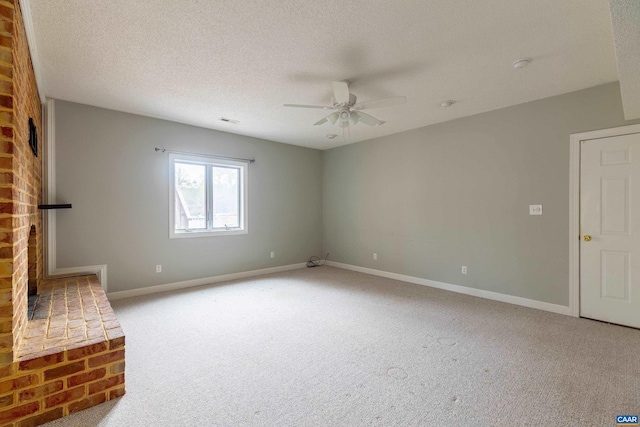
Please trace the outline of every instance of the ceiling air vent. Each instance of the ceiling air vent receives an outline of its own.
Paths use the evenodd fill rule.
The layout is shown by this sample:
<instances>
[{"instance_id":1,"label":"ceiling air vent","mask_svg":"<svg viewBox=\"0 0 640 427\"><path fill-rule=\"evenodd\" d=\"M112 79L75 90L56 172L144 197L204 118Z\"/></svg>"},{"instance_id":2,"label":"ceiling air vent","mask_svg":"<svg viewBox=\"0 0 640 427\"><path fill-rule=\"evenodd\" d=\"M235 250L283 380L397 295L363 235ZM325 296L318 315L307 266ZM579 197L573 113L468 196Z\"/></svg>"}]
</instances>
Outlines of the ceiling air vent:
<instances>
[{"instance_id":1,"label":"ceiling air vent","mask_svg":"<svg viewBox=\"0 0 640 427\"><path fill-rule=\"evenodd\" d=\"M220 121L227 123L236 124L240 123L239 122L238 120L231 119L223 117L220 117L219 120Z\"/></svg>"}]
</instances>

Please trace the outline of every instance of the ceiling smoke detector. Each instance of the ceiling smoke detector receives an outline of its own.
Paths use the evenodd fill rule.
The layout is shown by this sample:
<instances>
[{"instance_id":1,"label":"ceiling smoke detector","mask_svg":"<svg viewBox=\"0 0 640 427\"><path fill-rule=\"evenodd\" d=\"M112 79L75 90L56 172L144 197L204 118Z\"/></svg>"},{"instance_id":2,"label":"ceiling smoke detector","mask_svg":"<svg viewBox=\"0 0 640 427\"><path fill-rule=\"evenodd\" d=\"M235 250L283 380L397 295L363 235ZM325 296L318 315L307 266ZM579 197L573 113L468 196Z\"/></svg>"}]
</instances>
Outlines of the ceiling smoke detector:
<instances>
[{"instance_id":1,"label":"ceiling smoke detector","mask_svg":"<svg viewBox=\"0 0 640 427\"><path fill-rule=\"evenodd\" d=\"M517 60L512 64L514 69L521 69L526 67L531 61L531 60L527 58L525 58Z\"/></svg>"},{"instance_id":2,"label":"ceiling smoke detector","mask_svg":"<svg viewBox=\"0 0 640 427\"><path fill-rule=\"evenodd\" d=\"M441 107L449 107L453 105L457 101L453 100L445 100L447 101L442 101L440 104Z\"/></svg>"},{"instance_id":3,"label":"ceiling smoke detector","mask_svg":"<svg viewBox=\"0 0 640 427\"><path fill-rule=\"evenodd\" d=\"M337 136L337 134L328 134L325 136L329 139L335 139Z\"/></svg>"}]
</instances>

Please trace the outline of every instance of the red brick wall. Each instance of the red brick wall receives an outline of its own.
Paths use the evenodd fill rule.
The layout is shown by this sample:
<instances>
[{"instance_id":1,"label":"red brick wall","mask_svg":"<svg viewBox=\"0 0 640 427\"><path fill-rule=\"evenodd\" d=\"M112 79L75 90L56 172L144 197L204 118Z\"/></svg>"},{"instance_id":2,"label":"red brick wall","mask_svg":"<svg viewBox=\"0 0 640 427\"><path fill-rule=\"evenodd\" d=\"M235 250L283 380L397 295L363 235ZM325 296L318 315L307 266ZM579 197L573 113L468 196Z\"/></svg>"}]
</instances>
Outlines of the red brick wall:
<instances>
[{"instance_id":1,"label":"red brick wall","mask_svg":"<svg viewBox=\"0 0 640 427\"><path fill-rule=\"evenodd\" d=\"M13 276L14 254L13 211L14 207L13 194L13 160L14 144L13 79L13 52L14 10L13 5L0 2L0 126L0 365L10 363L13 359L13 347L14 343L13 326Z\"/></svg>"},{"instance_id":2,"label":"red brick wall","mask_svg":"<svg viewBox=\"0 0 640 427\"><path fill-rule=\"evenodd\" d=\"M21 13L16 1L13 24L14 28L13 47L13 79L14 141L13 165L14 181L13 196L14 202L13 211L14 227L13 231L14 265L13 279L14 307L13 329L14 333L14 347L19 344L26 322L28 287L28 272L29 268L28 251L30 229L34 224L36 229L36 280L43 278L43 266L42 259L43 249L42 216L36 205L42 204L42 171L43 135L40 99L31 60ZM33 119L37 129L39 150L38 157L34 156L29 145L29 118Z\"/></svg>"},{"instance_id":3,"label":"red brick wall","mask_svg":"<svg viewBox=\"0 0 640 427\"><path fill-rule=\"evenodd\" d=\"M13 362L13 349L18 347L26 324L29 262L28 253L30 227L36 225L36 257L35 262L36 280L43 278L42 245L42 216L36 206L42 202L42 168L43 138L41 105L27 43L23 21L18 2L14 0L0 0L0 218L0 364ZM36 125L39 139L39 158L33 155L29 146L29 118L33 119Z\"/></svg>"},{"instance_id":4,"label":"red brick wall","mask_svg":"<svg viewBox=\"0 0 640 427\"><path fill-rule=\"evenodd\" d=\"M12 373L0 380L0 425L20 427L38 425L87 408L124 395L124 337L85 346L15 363L10 366ZM0 368L0 377L4 376Z\"/></svg>"}]
</instances>

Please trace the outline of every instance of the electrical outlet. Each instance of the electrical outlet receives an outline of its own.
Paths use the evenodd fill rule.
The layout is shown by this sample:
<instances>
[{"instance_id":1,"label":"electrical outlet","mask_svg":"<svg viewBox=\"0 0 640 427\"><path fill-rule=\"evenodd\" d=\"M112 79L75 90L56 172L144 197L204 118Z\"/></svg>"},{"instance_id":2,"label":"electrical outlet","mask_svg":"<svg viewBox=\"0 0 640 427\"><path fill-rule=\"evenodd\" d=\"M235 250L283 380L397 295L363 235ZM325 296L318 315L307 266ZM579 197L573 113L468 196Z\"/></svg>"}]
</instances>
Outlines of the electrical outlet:
<instances>
[{"instance_id":1,"label":"electrical outlet","mask_svg":"<svg viewBox=\"0 0 640 427\"><path fill-rule=\"evenodd\" d=\"M275 258L275 253L276 252L272 251L270 253L270 258L273 259Z\"/></svg>"},{"instance_id":2,"label":"electrical outlet","mask_svg":"<svg viewBox=\"0 0 640 427\"><path fill-rule=\"evenodd\" d=\"M542 205L529 205L529 215L542 215Z\"/></svg>"},{"instance_id":3,"label":"electrical outlet","mask_svg":"<svg viewBox=\"0 0 640 427\"><path fill-rule=\"evenodd\" d=\"M156 273L161 273L162 271L162 265L156 265Z\"/></svg>"},{"instance_id":4,"label":"electrical outlet","mask_svg":"<svg viewBox=\"0 0 640 427\"><path fill-rule=\"evenodd\" d=\"M377 260L378 258L378 257L377 253L373 253L373 260Z\"/></svg>"},{"instance_id":5,"label":"electrical outlet","mask_svg":"<svg viewBox=\"0 0 640 427\"><path fill-rule=\"evenodd\" d=\"M461 273L466 275L467 273L467 266L462 266L461 269Z\"/></svg>"}]
</instances>

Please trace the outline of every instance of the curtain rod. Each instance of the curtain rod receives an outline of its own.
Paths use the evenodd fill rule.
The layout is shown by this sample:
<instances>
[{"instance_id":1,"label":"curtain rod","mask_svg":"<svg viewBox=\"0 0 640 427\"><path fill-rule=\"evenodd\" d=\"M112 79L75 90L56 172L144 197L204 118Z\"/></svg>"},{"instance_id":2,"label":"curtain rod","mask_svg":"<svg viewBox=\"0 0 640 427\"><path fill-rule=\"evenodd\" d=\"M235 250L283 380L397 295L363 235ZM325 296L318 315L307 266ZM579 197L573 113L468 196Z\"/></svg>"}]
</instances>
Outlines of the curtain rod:
<instances>
[{"instance_id":1,"label":"curtain rod","mask_svg":"<svg viewBox=\"0 0 640 427\"><path fill-rule=\"evenodd\" d=\"M250 163L254 163L255 159L238 158L200 153L187 152L172 150L161 148L155 147L155 151L164 153L166 152L170 153L187 155L198 156L213 158L224 160L230 160Z\"/></svg>"}]
</instances>

